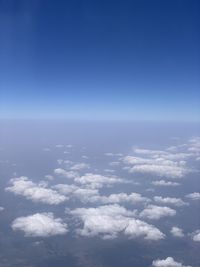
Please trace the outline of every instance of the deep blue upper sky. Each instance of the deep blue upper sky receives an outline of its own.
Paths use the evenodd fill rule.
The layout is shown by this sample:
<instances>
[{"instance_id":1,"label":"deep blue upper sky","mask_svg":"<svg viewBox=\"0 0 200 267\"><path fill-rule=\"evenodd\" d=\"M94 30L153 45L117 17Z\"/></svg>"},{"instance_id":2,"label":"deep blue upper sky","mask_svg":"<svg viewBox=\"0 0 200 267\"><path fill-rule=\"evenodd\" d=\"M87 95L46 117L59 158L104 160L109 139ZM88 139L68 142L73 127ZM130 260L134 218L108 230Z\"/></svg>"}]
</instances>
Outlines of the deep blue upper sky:
<instances>
[{"instance_id":1,"label":"deep blue upper sky","mask_svg":"<svg viewBox=\"0 0 200 267\"><path fill-rule=\"evenodd\" d=\"M168 120L195 121L200 119L200 80L199 76L200 64L200 58L199 47L200 43L199 26L200 0L170 0L166 1L156 0L147 1L137 0L82 0L60 1L50 0L0 0L0 108L1 118L51 118L122 119L145 120Z\"/></svg>"}]
</instances>

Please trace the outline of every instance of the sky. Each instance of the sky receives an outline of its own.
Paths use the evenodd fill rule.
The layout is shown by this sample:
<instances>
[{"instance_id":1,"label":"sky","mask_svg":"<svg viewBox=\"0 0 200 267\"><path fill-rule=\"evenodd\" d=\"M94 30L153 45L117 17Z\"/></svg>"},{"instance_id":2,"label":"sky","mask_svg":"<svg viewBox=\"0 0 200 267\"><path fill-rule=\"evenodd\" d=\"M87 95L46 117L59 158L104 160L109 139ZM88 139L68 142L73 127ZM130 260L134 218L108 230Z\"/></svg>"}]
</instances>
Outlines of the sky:
<instances>
[{"instance_id":1,"label":"sky","mask_svg":"<svg viewBox=\"0 0 200 267\"><path fill-rule=\"evenodd\" d=\"M200 67L199 46L199 14L200 4L198 0L141 1L103 0L65 1L43 0L0 0L0 118L26 118L116 120L145 120L168 121L199 121L200 109L199 71Z\"/></svg>"}]
</instances>

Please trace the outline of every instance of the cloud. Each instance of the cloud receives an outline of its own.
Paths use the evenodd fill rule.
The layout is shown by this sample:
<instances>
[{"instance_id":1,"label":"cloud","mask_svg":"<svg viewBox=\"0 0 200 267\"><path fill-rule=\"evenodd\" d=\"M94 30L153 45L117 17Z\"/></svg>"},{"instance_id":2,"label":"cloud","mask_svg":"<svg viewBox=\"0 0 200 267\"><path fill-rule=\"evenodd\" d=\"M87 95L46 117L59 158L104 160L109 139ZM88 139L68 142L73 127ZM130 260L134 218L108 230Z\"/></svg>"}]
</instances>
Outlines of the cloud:
<instances>
[{"instance_id":1,"label":"cloud","mask_svg":"<svg viewBox=\"0 0 200 267\"><path fill-rule=\"evenodd\" d=\"M4 207L0 206L0 212L4 210Z\"/></svg>"},{"instance_id":2,"label":"cloud","mask_svg":"<svg viewBox=\"0 0 200 267\"><path fill-rule=\"evenodd\" d=\"M162 180L155 180L157 181L152 181L152 185L157 186L179 186L180 184L180 183L168 181Z\"/></svg>"},{"instance_id":3,"label":"cloud","mask_svg":"<svg viewBox=\"0 0 200 267\"><path fill-rule=\"evenodd\" d=\"M195 137L189 140L188 151L189 151L198 156L200 153L200 137Z\"/></svg>"},{"instance_id":4,"label":"cloud","mask_svg":"<svg viewBox=\"0 0 200 267\"><path fill-rule=\"evenodd\" d=\"M134 149L134 152L137 154L145 155L154 158L160 158L164 160L183 160L188 158L192 156L192 154L190 153L181 152L177 153L177 147L173 146L173 147L168 148L165 150L164 151L160 150L156 150L140 149L141 148Z\"/></svg>"},{"instance_id":5,"label":"cloud","mask_svg":"<svg viewBox=\"0 0 200 267\"><path fill-rule=\"evenodd\" d=\"M200 200L200 193L198 192L195 192L191 193L185 196L188 198L192 200Z\"/></svg>"},{"instance_id":6,"label":"cloud","mask_svg":"<svg viewBox=\"0 0 200 267\"><path fill-rule=\"evenodd\" d=\"M159 218L170 216L170 217L176 215L176 210L164 206L164 207L153 205L149 205L140 213L140 217L156 220L161 219Z\"/></svg>"},{"instance_id":7,"label":"cloud","mask_svg":"<svg viewBox=\"0 0 200 267\"><path fill-rule=\"evenodd\" d=\"M163 151L161 150L153 150L140 148L136 148L132 150L137 154L148 155L152 156L153 155L163 154Z\"/></svg>"},{"instance_id":8,"label":"cloud","mask_svg":"<svg viewBox=\"0 0 200 267\"><path fill-rule=\"evenodd\" d=\"M57 162L60 166L62 164L64 160L62 159L57 159Z\"/></svg>"},{"instance_id":9,"label":"cloud","mask_svg":"<svg viewBox=\"0 0 200 267\"><path fill-rule=\"evenodd\" d=\"M180 178L184 176L185 174L185 169L181 167L177 166L162 165L148 164L142 164L140 165L136 165L130 168L129 171L132 173L138 173L155 175L163 177L174 178Z\"/></svg>"},{"instance_id":10,"label":"cloud","mask_svg":"<svg viewBox=\"0 0 200 267\"><path fill-rule=\"evenodd\" d=\"M65 146L67 147L65 148L72 148L74 146L70 144L69 144Z\"/></svg>"},{"instance_id":11,"label":"cloud","mask_svg":"<svg viewBox=\"0 0 200 267\"><path fill-rule=\"evenodd\" d=\"M84 170L82 169L87 169L91 166L89 164L83 163L78 163L74 165L70 168L70 170L75 171Z\"/></svg>"},{"instance_id":12,"label":"cloud","mask_svg":"<svg viewBox=\"0 0 200 267\"><path fill-rule=\"evenodd\" d=\"M65 201L66 197L63 195L59 194L54 190L47 188L46 189L46 184L42 183L37 184L28 179L27 177L22 176L18 178L14 178L10 180L11 186L6 188L5 190L13 193L17 195L21 195L32 201L36 202L40 202L48 204L56 205L61 203Z\"/></svg>"},{"instance_id":13,"label":"cloud","mask_svg":"<svg viewBox=\"0 0 200 267\"><path fill-rule=\"evenodd\" d=\"M111 157L114 156L114 153L108 152L103 155L108 156L110 157L111 155Z\"/></svg>"},{"instance_id":14,"label":"cloud","mask_svg":"<svg viewBox=\"0 0 200 267\"><path fill-rule=\"evenodd\" d=\"M184 234L182 229L178 227L172 227L171 231L170 231L173 236L178 237L184 237Z\"/></svg>"},{"instance_id":15,"label":"cloud","mask_svg":"<svg viewBox=\"0 0 200 267\"><path fill-rule=\"evenodd\" d=\"M54 177L51 175L45 175L45 178L51 181L52 180L54 180Z\"/></svg>"},{"instance_id":16,"label":"cloud","mask_svg":"<svg viewBox=\"0 0 200 267\"><path fill-rule=\"evenodd\" d=\"M100 192L97 189L85 188L80 187L74 184L56 184L58 185L54 185L53 188L57 190L62 194L67 195L73 194L73 195L77 194L77 195L81 194L79 195L85 195L83 194L88 195L89 193L90 197L92 195L96 195Z\"/></svg>"},{"instance_id":17,"label":"cloud","mask_svg":"<svg viewBox=\"0 0 200 267\"><path fill-rule=\"evenodd\" d=\"M43 151L48 152L52 150L49 148L44 148Z\"/></svg>"},{"instance_id":18,"label":"cloud","mask_svg":"<svg viewBox=\"0 0 200 267\"><path fill-rule=\"evenodd\" d=\"M118 166L120 163L119 161L113 161L115 162L111 162L108 164L112 167Z\"/></svg>"},{"instance_id":19,"label":"cloud","mask_svg":"<svg viewBox=\"0 0 200 267\"><path fill-rule=\"evenodd\" d=\"M155 267L193 267L191 266L186 266L179 262L177 262L171 257L167 257L167 258L162 260L158 259L153 261L152 266Z\"/></svg>"},{"instance_id":20,"label":"cloud","mask_svg":"<svg viewBox=\"0 0 200 267\"><path fill-rule=\"evenodd\" d=\"M200 242L200 229L196 230L196 231L192 233L192 237L193 241Z\"/></svg>"},{"instance_id":21,"label":"cloud","mask_svg":"<svg viewBox=\"0 0 200 267\"><path fill-rule=\"evenodd\" d=\"M56 168L58 169L54 169L54 173L57 175L62 176L69 179L73 179L79 175L77 172L73 171L67 171L61 168Z\"/></svg>"},{"instance_id":22,"label":"cloud","mask_svg":"<svg viewBox=\"0 0 200 267\"><path fill-rule=\"evenodd\" d=\"M137 193L125 194L127 193L120 193L118 194L111 194L108 196L104 196L98 195L94 196L89 199L90 202L99 202L104 204L119 203L124 202L128 202L133 204L142 203L147 203L151 201L150 199L142 196L141 194Z\"/></svg>"},{"instance_id":23,"label":"cloud","mask_svg":"<svg viewBox=\"0 0 200 267\"><path fill-rule=\"evenodd\" d=\"M54 146L57 148L63 148L65 146L61 144L58 144Z\"/></svg>"},{"instance_id":24,"label":"cloud","mask_svg":"<svg viewBox=\"0 0 200 267\"><path fill-rule=\"evenodd\" d=\"M42 237L46 237L56 235L61 235L65 234L68 230L67 229L67 224L63 223L61 219L59 218L54 218L54 217L53 213L37 213L29 216L16 218L13 222L11 226L14 231L19 230L24 232L25 236L38 237L38 236Z\"/></svg>"},{"instance_id":25,"label":"cloud","mask_svg":"<svg viewBox=\"0 0 200 267\"><path fill-rule=\"evenodd\" d=\"M130 211L121 206L116 204L114 205L110 205L100 206L96 208L78 208L70 211L66 210L72 215L80 219L83 224L83 228L77 230L77 233L83 236L100 236L105 239L110 238L115 238L122 234L126 235L131 238L142 237L149 240L159 240L164 238L165 236L161 231L154 226L140 220L134 218L135 213L134 211Z\"/></svg>"},{"instance_id":26,"label":"cloud","mask_svg":"<svg viewBox=\"0 0 200 267\"><path fill-rule=\"evenodd\" d=\"M160 196L155 196L154 199L154 201L159 203L162 204L169 204L174 205L178 207L185 206L183 205L187 205L189 204L185 202L179 198L166 197L164 198Z\"/></svg>"},{"instance_id":27,"label":"cloud","mask_svg":"<svg viewBox=\"0 0 200 267\"><path fill-rule=\"evenodd\" d=\"M86 173L85 175L78 177L75 178L74 181L82 185L86 185L92 188L100 188L104 186L104 185L107 186L119 183L127 183L127 181L125 180L123 180L115 176L107 176L96 174L90 173Z\"/></svg>"},{"instance_id":28,"label":"cloud","mask_svg":"<svg viewBox=\"0 0 200 267\"><path fill-rule=\"evenodd\" d=\"M78 185L72 184L71 185L65 184L58 184L52 187L57 190L62 194L65 195L70 198L78 199L82 202L85 203L90 202L94 202L96 201L92 198L95 198L99 196L99 192L98 189L87 188L83 188L76 186Z\"/></svg>"},{"instance_id":29,"label":"cloud","mask_svg":"<svg viewBox=\"0 0 200 267\"><path fill-rule=\"evenodd\" d=\"M113 156L120 157L124 155L121 153L113 153L107 152L109 153L106 153L103 155L111 157Z\"/></svg>"},{"instance_id":30,"label":"cloud","mask_svg":"<svg viewBox=\"0 0 200 267\"><path fill-rule=\"evenodd\" d=\"M84 159L89 159L89 157L85 155L80 156Z\"/></svg>"},{"instance_id":31,"label":"cloud","mask_svg":"<svg viewBox=\"0 0 200 267\"><path fill-rule=\"evenodd\" d=\"M144 158L138 157L129 156L125 156L123 160L124 163L131 165L140 164L145 164L152 163L155 162L151 159Z\"/></svg>"},{"instance_id":32,"label":"cloud","mask_svg":"<svg viewBox=\"0 0 200 267\"><path fill-rule=\"evenodd\" d=\"M91 199L95 198L98 194L100 192L96 189L88 188L77 188L73 193L73 197L77 198L84 203L90 202L94 202Z\"/></svg>"},{"instance_id":33,"label":"cloud","mask_svg":"<svg viewBox=\"0 0 200 267\"><path fill-rule=\"evenodd\" d=\"M158 176L172 178L180 178L190 171L186 166L186 160L194 155L191 153L177 152L178 147L173 147L173 149L163 150L155 150L136 148L132 151L136 154L141 156L126 156L122 159L125 164L129 166L127 168L129 172L134 173L139 173L156 175Z\"/></svg>"},{"instance_id":34,"label":"cloud","mask_svg":"<svg viewBox=\"0 0 200 267\"><path fill-rule=\"evenodd\" d=\"M58 185L54 185L53 188L57 190L57 192L58 190L60 194L69 196L71 194L76 190L79 188L75 185L73 184L68 185L70 184L56 184Z\"/></svg>"},{"instance_id":35,"label":"cloud","mask_svg":"<svg viewBox=\"0 0 200 267\"><path fill-rule=\"evenodd\" d=\"M55 189L59 191L59 193L67 196L72 198L76 198L80 200L81 202L86 203L90 202L91 203L97 203L108 204L115 203L128 202L134 204L140 203L144 204L149 202L151 201L149 198L145 197L138 193L134 193L134 192L130 194L122 193L115 194L111 194L107 196L98 194L100 190L96 189L96 180L95 182L95 186L89 187L88 188L86 183L86 187L80 187L74 184L69 184L71 185L65 184L58 184L52 187ZM99 187L98 185L97 188Z\"/></svg>"}]
</instances>

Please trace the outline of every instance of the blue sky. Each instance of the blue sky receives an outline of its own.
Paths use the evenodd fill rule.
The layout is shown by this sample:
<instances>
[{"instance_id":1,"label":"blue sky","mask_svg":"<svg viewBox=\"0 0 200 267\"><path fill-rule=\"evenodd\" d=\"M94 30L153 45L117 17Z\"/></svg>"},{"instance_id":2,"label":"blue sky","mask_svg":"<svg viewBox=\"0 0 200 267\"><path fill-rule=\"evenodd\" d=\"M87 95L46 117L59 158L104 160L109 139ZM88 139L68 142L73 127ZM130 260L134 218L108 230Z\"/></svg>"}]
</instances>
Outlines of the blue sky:
<instances>
[{"instance_id":1,"label":"blue sky","mask_svg":"<svg viewBox=\"0 0 200 267\"><path fill-rule=\"evenodd\" d=\"M73 1L35 0L23 1L10 0L6 1L0 0L0 34L1 38L0 47L0 118L65 118L69 119L158 120L199 121L200 110L199 71L200 67L199 46L199 13L200 5L199 1L180 0L158 1L113 1L109 0L103 1Z\"/></svg>"}]
</instances>

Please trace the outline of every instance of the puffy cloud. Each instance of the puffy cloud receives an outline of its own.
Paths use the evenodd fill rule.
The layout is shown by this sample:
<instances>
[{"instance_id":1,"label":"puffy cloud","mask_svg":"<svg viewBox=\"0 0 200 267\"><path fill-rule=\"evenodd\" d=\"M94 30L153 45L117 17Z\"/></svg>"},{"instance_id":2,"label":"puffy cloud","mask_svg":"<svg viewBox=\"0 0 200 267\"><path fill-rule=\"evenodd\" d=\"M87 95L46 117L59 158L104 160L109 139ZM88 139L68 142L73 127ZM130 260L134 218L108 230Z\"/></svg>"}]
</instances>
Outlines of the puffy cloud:
<instances>
[{"instance_id":1,"label":"puffy cloud","mask_svg":"<svg viewBox=\"0 0 200 267\"><path fill-rule=\"evenodd\" d=\"M78 176L78 173L74 171L65 171L67 170L60 168L56 168L58 169L54 169L54 173L57 175L65 177L71 179L73 179Z\"/></svg>"},{"instance_id":2,"label":"puffy cloud","mask_svg":"<svg viewBox=\"0 0 200 267\"><path fill-rule=\"evenodd\" d=\"M83 224L83 228L77 230L77 233L84 236L96 236L98 235L105 239L108 238L115 238L122 233L132 238L140 237L144 237L145 239L152 240L159 240L164 238L165 236L161 231L154 226L140 220L134 218L135 213L134 211L130 211L121 206L114 204L116 205L110 205L100 206L96 208L78 208L67 212L74 216L79 218Z\"/></svg>"},{"instance_id":3,"label":"puffy cloud","mask_svg":"<svg viewBox=\"0 0 200 267\"><path fill-rule=\"evenodd\" d=\"M151 200L145 197L141 196L141 194L137 193L125 194L127 193L120 193L118 194L111 194L108 196L103 196L97 195L89 199L90 202L100 202L104 204L119 203L124 202L128 202L133 204L142 203L147 203L151 201Z\"/></svg>"},{"instance_id":4,"label":"puffy cloud","mask_svg":"<svg viewBox=\"0 0 200 267\"><path fill-rule=\"evenodd\" d=\"M180 184L180 183L168 181L162 180L155 180L157 181L152 181L152 185L157 186L179 186Z\"/></svg>"},{"instance_id":5,"label":"puffy cloud","mask_svg":"<svg viewBox=\"0 0 200 267\"><path fill-rule=\"evenodd\" d=\"M160 150L153 150L140 148L136 148L132 150L137 154L146 155L154 155L163 154L164 152Z\"/></svg>"},{"instance_id":6,"label":"puffy cloud","mask_svg":"<svg viewBox=\"0 0 200 267\"><path fill-rule=\"evenodd\" d=\"M111 157L113 156L120 157L124 155L121 153L112 153L109 152L104 154L106 156L110 156Z\"/></svg>"},{"instance_id":7,"label":"puffy cloud","mask_svg":"<svg viewBox=\"0 0 200 267\"><path fill-rule=\"evenodd\" d=\"M160 150L154 150L142 149L138 148L134 149L134 151L136 154L145 155L154 158L161 158L167 160L183 160L188 158L192 156L192 154L190 153L181 152L177 153L177 147L173 146L173 147L168 148L165 150L164 151Z\"/></svg>"},{"instance_id":8,"label":"puffy cloud","mask_svg":"<svg viewBox=\"0 0 200 267\"><path fill-rule=\"evenodd\" d=\"M139 157L129 156L125 156L123 160L124 163L131 165L142 164L146 164L150 163L150 164L154 162L152 159L143 158Z\"/></svg>"},{"instance_id":9,"label":"puffy cloud","mask_svg":"<svg viewBox=\"0 0 200 267\"><path fill-rule=\"evenodd\" d=\"M162 218L162 217L173 216L176 214L176 210L164 206L164 207L153 205L148 205L140 214L140 216L146 218L156 220Z\"/></svg>"},{"instance_id":10,"label":"puffy cloud","mask_svg":"<svg viewBox=\"0 0 200 267\"><path fill-rule=\"evenodd\" d=\"M78 177L75 178L74 181L82 185L86 185L92 188L100 188L106 185L106 186L115 184L120 183L125 183L128 181L124 180L123 180L115 176L107 176L96 174L90 173L86 173L85 175Z\"/></svg>"},{"instance_id":11,"label":"puffy cloud","mask_svg":"<svg viewBox=\"0 0 200 267\"><path fill-rule=\"evenodd\" d=\"M58 192L64 195L68 195L67 196L71 194L76 190L79 188L75 185L73 184L68 185L70 184L58 184L52 187L57 190L58 191L60 191Z\"/></svg>"},{"instance_id":12,"label":"puffy cloud","mask_svg":"<svg viewBox=\"0 0 200 267\"><path fill-rule=\"evenodd\" d=\"M72 148L74 146L70 144L69 144L65 146L67 147L65 148Z\"/></svg>"},{"instance_id":13,"label":"puffy cloud","mask_svg":"<svg viewBox=\"0 0 200 267\"><path fill-rule=\"evenodd\" d=\"M155 196L154 199L154 201L159 203L162 204L169 204L174 205L178 207L186 205L187 205L189 204L185 202L179 198L166 197L164 198L160 196Z\"/></svg>"},{"instance_id":14,"label":"puffy cloud","mask_svg":"<svg viewBox=\"0 0 200 267\"><path fill-rule=\"evenodd\" d=\"M38 237L38 236L42 237L46 237L56 235L61 235L65 234L68 230L67 229L67 224L63 223L63 221L59 218L54 218L54 215L51 213L37 213L29 216L16 218L13 222L11 226L13 230L19 230L24 232L26 237L27 236Z\"/></svg>"},{"instance_id":15,"label":"puffy cloud","mask_svg":"<svg viewBox=\"0 0 200 267\"><path fill-rule=\"evenodd\" d=\"M72 168L69 168L73 171L77 171L85 169L87 169L91 166L89 164L83 163L78 163L76 164L70 167Z\"/></svg>"},{"instance_id":16,"label":"puffy cloud","mask_svg":"<svg viewBox=\"0 0 200 267\"><path fill-rule=\"evenodd\" d=\"M185 196L188 198L192 200L200 200L200 193L198 192L195 192L191 193Z\"/></svg>"},{"instance_id":17,"label":"puffy cloud","mask_svg":"<svg viewBox=\"0 0 200 267\"><path fill-rule=\"evenodd\" d=\"M192 152L193 154L198 155L200 154L200 137L195 137L189 140L188 151Z\"/></svg>"},{"instance_id":18,"label":"puffy cloud","mask_svg":"<svg viewBox=\"0 0 200 267\"><path fill-rule=\"evenodd\" d=\"M110 157L111 155L111 157L114 156L114 153L108 152L103 155L108 156Z\"/></svg>"},{"instance_id":19,"label":"puffy cloud","mask_svg":"<svg viewBox=\"0 0 200 267\"><path fill-rule=\"evenodd\" d=\"M192 233L192 237L193 241L200 242L200 229L196 230L196 231Z\"/></svg>"},{"instance_id":20,"label":"puffy cloud","mask_svg":"<svg viewBox=\"0 0 200 267\"><path fill-rule=\"evenodd\" d=\"M171 231L170 231L173 236L178 237L184 237L184 234L182 229L178 227L172 227Z\"/></svg>"},{"instance_id":21,"label":"puffy cloud","mask_svg":"<svg viewBox=\"0 0 200 267\"><path fill-rule=\"evenodd\" d=\"M173 146L173 149L163 150L165 151L159 150L152 150L146 149L136 148L132 151L136 154L138 154L141 156L126 156L122 159L125 164L129 165L128 170L132 173L141 173L146 174L144 173L160 176L171 178L180 178L184 176L190 170L186 168L186 160L194 155L192 153L178 152Z\"/></svg>"},{"instance_id":22,"label":"puffy cloud","mask_svg":"<svg viewBox=\"0 0 200 267\"><path fill-rule=\"evenodd\" d=\"M53 188L57 190L62 194L67 196L71 198L75 198L80 200L80 201L84 203L90 202L94 202L96 201L92 199L95 198L99 196L99 191L96 189L88 188L84 188L78 187L78 186L73 184L69 185L65 184L58 184L53 187Z\"/></svg>"},{"instance_id":23,"label":"puffy cloud","mask_svg":"<svg viewBox=\"0 0 200 267\"><path fill-rule=\"evenodd\" d=\"M87 188L77 188L73 193L73 197L77 198L84 203L91 202L91 199L95 198L98 194L99 193L97 189Z\"/></svg>"},{"instance_id":24,"label":"puffy cloud","mask_svg":"<svg viewBox=\"0 0 200 267\"><path fill-rule=\"evenodd\" d=\"M162 260L158 259L153 261L152 266L155 267L193 267L191 266L186 266L179 262L177 262L171 257L167 257L167 258Z\"/></svg>"},{"instance_id":25,"label":"puffy cloud","mask_svg":"<svg viewBox=\"0 0 200 267\"><path fill-rule=\"evenodd\" d=\"M64 160L64 162L66 165L70 165L73 164L73 161L69 160Z\"/></svg>"},{"instance_id":26,"label":"puffy cloud","mask_svg":"<svg viewBox=\"0 0 200 267\"><path fill-rule=\"evenodd\" d=\"M165 165L147 164L143 164L139 165L135 165L128 170L132 173L138 173L155 175L163 177L174 178L180 178L184 176L186 171L183 167L177 166Z\"/></svg>"},{"instance_id":27,"label":"puffy cloud","mask_svg":"<svg viewBox=\"0 0 200 267\"><path fill-rule=\"evenodd\" d=\"M5 208L0 206L0 212L4 210L4 209Z\"/></svg>"},{"instance_id":28,"label":"puffy cloud","mask_svg":"<svg viewBox=\"0 0 200 267\"><path fill-rule=\"evenodd\" d=\"M134 192L130 194L122 193L115 194L111 194L107 196L99 194L99 190L95 188L87 187L82 188L74 184L69 184L71 185L65 184L58 184L53 187L53 188L59 191L61 194L79 199L80 200L85 203L89 202L92 203L99 202L97 203L108 204L115 203L128 202L133 204L142 203L147 203L151 201L149 198L145 197L138 193L134 193Z\"/></svg>"},{"instance_id":29,"label":"puffy cloud","mask_svg":"<svg viewBox=\"0 0 200 267\"><path fill-rule=\"evenodd\" d=\"M54 190L47 188L46 189L46 184L42 183L37 184L33 182L26 177L23 176L18 178L14 178L10 180L11 186L6 188L5 190L13 193L17 195L21 195L35 202L42 202L44 203L56 205L65 201L66 197L60 194Z\"/></svg>"}]
</instances>

